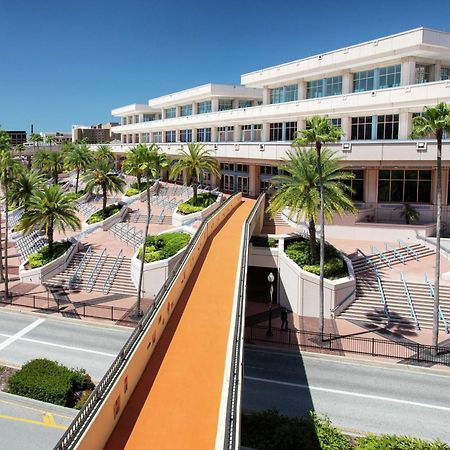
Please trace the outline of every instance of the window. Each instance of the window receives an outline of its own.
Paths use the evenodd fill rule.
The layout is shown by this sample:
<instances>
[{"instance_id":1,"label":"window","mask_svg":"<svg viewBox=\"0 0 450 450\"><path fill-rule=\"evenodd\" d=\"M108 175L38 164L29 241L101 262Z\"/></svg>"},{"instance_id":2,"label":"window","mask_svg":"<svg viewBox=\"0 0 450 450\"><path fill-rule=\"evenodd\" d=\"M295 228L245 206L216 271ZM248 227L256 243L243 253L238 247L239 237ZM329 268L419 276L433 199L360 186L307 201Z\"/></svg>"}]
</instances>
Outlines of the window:
<instances>
[{"instance_id":1,"label":"window","mask_svg":"<svg viewBox=\"0 0 450 450\"><path fill-rule=\"evenodd\" d=\"M379 69L379 76L377 88L381 89L395 87L400 85L401 75L401 65L393 65L395 66L390 66Z\"/></svg>"},{"instance_id":2,"label":"window","mask_svg":"<svg viewBox=\"0 0 450 450\"><path fill-rule=\"evenodd\" d=\"M393 115L382 115L377 117L377 139L383 140L387 140L398 139L399 121L399 117L398 113Z\"/></svg>"},{"instance_id":3,"label":"window","mask_svg":"<svg viewBox=\"0 0 450 450\"><path fill-rule=\"evenodd\" d=\"M248 173L248 165L246 164L236 164L236 172Z\"/></svg>"},{"instance_id":4,"label":"window","mask_svg":"<svg viewBox=\"0 0 450 450\"><path fill-rule=\"evenodd\" d=\"M430 203L431 199L431 170L380 170L378 184L378 202L413 203Z\"/></svg>"},{"instance_id":5,"label":"window","mask_svg":"<svg viewBox=\"0 0 450 450\"><path fill-rule=\"evenodd\" d=\"M189 104L181 106L180 111L180 116L187 116L192 115L192 104Z\"/></svg>"},{"instance_id":6,"label":"window","mask_svg":"<svg viewBox=\"0 0 450 450\"><path fill-rule=\"evenodd\" d=\"M342 94L342 76L335 76L337 77L326 78L325 81L325 96L329 96L340 95Z\"/></svg>"},{"instance_id":7,"label":"window","mask_svg":"<svg viewBox=\"0 0 450 450\"><path fill-rule=\"evenodd\" d=\"M234 191L234 175L232 175L224 174L221 178L221 186L222 190L227 191Z\"/></svg>"},{"instance_id":8,"label":"window","mask_svg":"<svg viewBox=\"0 0 450 450\"><path fill-rule=\"evenodd\" d=\"M134 118L134 123L139 123L139 115L135 115Z\"/></svg>"},{"instance_id":9,"label":"window","mask_svg":"<svg viewBox=\"0 0 450 450\"><path fill-rule=\"evenodd\" d=\"M260 174L263 175L267 175L271 176L274 175L278 175L278 173L279 171L277 166L260 166Z\"/></svg>"},{"instance_id":10,"label":"window","mask_svg":"<svg viewBox=\"0 0 450 450\"><path fill-rule=\"evenodd\" d=\"M332 118L331 121L331 125L337 127L341 127L341 122L342 124L341 118Z\"/></svg>"},{"instance_id":11,"label":"window","mask_svg":"<svg viewBox=\"0 0 450 450\"><path fill-rule=\"evenodd\" d=\"M298 98L298 84L288 85L289 86L278 87L270 90L270 103L272 104L285 102L296 101Z\"/></svg>"},{"instance_id":12,"label":"window","mask_svg":"<svg viewBox=\"0 0 450 450\"><path fill-rule=\"evenodd\" d=\"M374 70L365 71L354 73L353 78L353 92L358 92L369 91L374 89Z\"/></svg>"},{"instance_id":13,"label":"window","mask_svg":"<svg viewBox=\"0 0 450 450\"><path fill-rule=\"evenodd\" d=\"M262 125L260 124L253 124L251 125L242 125L241 130L241 141L244 142L256 142L261 141Z\"/></svg>"},{"instance_id":14,"label":"window","mask_svg":"<svg viewBox=\"0 0 450 450\"><path fill-rule=\"evenodd\" d=\"M128 135L124 134L122 136L122 143L126 144L127 142L127 136Z\"/></svg>"},{"instance_id":15,"label":"window","mask_svg":"<svg viewBox=\"0 0 450 450\"><path fill-rule=\"evenodd\" d=\"M220 163L220 170L223 172L233 172L234 170L234 165L233 163L223 162L225 163Z\"/></svg>"},{"instance_id":16,"label":"window","mask_svg":"<svg viewBox=\"0 0 450 450\"><path fill-rule=\"evenodd\" d=\"M223 127L218 127L218 142L229 142L234 140L234 127L232 126L225 126Z\"/></svg>"},{"instance_id":17,"label":"window","mask_svg":"<svg viewBox=\"0 0 450 450\"><path fill-rule=\"evenodd\" d=\"M197 141L200 142L211 142L211 128L201 128L197 129Z\"/></svg>"},{"instance_id":18,"label":"window","mask_svg":"<svg viewBox=\"0 0 450 450\"><path fill-rule=\"evenodd\" d=\"M190 129L183 129L185 130L180 130L180 142L192 142L192 130Z\"/></svg>"},{"instance_id":19,"label":"window","mask_svg":"<svg viewBox=\"0 0 450 450\"><path fill-rule=\"evenodd\" d=\"M127 117L122 117L122 125L127 125Z\"/></svg>"},{"instance_id":20,"label":"window","mask_svg":"<svg viewBox=\"0 0 450 450\"><path fill-rule=\"evenodd\" d=\"M238 108L245 108L252 107L252 100L240 100L238 104Z\"/></svg>"},{"instance_id":21,"label":"window","mask_svg":"<svg viewBox=\"0 0 450 450\"><path fill-rule=\"evenodd\" d=\"M248 194L248 177L241 176L237 176L236 178L237 184L237 191L246 194Z\"/></svg>"},{"instance_id":22,"label":"window","mask_svg":"<svg viewBox=\"0 0 450 450\"><path fill-rule=\"evenodd\" d=\"M283 123L271 123L270 126L270 135L269 140L272 141L282 141L283 129Z\"/></svg>"},{"instance_id":23,"label":"window","mask_svg":"<svg viewBox=\"0 0 450 450\"><path fill-rule=\"evenodd\" d=\"M143 116L143 120L144 122L153 121L156 119L155 114L144 114Z\"/></svg>"},{"instance_id":24,"label":"window","mask_svg":"<svg viewBox=\"0 0 450 450\"><path fill-rule=\"evenodd\" d=\"M287 122L285 125L285 135L283 140L292 141L294 140L296 135L297 129L297 122Z\"/></svg>"},{"instance_id":25,"label":"window","mask_svg":"<svg viewBox=\"0 0 450 450\"><path fill-rule=\"evenodd\" d=\"M372 116L364 116L362 117L352 117L352 121L351 140L372 140Z\"/></svg>"},{"instance_id":26,"label":"window","mask_svg":"<svg viewBox=\"0 0 450 450\"><path fill-rule=\"evenodd\" d=\"M270 188L271 184L271 182L266 180L262 180L261 182L260 180L260 192L264 192L268 190Z\"/></svg>"},{"instance_id":27,"label":"window","mask_svg":"<svg viewBox=\"0 0 450 450\"><path fill-rule=\"evenodd\" d=\"M323 82L320 78L320 80L316 80L310 81L307 82L307 98L315 98L322 97L323 95Z\"/></svg>"},{"instance_id":28,"label":"window","mask_svg":"<svg viewBox=\"0 0 450 450\"><path fill-rule=\"evenodd\" d=\"M157 143L161 143L162 141L162 132L160 131L156 131L158 132L153 132L153 142Z\"/></svg>"},{"instance_id":29,"label":"window","mask_svg":"<svg viewBox=\"0 0 450 450\"><path fill-rule=\"evenodd\" d=\"M211 101L205 101L198 103L198 114L202 114L211 112Z\"/></svg>"},{"instance_id":30,"label":"window","mask_svg":"<svg viewBox=\"0 0 450 450\"><path fill-rule=\"evenodd\" d=\"M150 141L150 133L142 133L141 138L141 142L144 143L149 143Z\"/></svg>"},{"instance_id":31,"label":"window","mask_svg":"<svg viewBox=\"0 0 450 450\"><path fill-rule=\"evenodd\" d=\"M344 180L344 183L350 186L353 191L350 195L352 200L360 202L364 201L364 170L351 170L347 171L354 175L354 178L349 180Z\"/></svg>"},{"instance_id":32,"label":"window","mask_svg":"<svg viewBox=\"0 0 450 450\"><path fill-rule=\"evenodd\" d=\"M225 99L219 99L218 106L218 111L222 111L229 110L233 109L233 100Z\"/></svg>"},{"instance_id":33,"label":"window","mask_svg":"<svg viewBox=\"0 0 450 450\"><path fill-rule=\"evenodd\" d=\"M431 74L431 66L429 65L420 64L416 64L416 80L415 80L417 84L426 83L431 81L430 72Z\"/></svg>"},{"instance_id":34,"label":"window","mask_svg":"<svg viewBox=\"0 0 450 450\"><path fill-rule=\"evenodd\" d=\"M171 131L166 131L165 134L166 142L168 143L172 143L176 142L176 131L174 130L169 130Z\"/></svg>"},{"instance_id":35,"label":"window","mask_svg":"<svg viewBox=\"0 0 450 450\"><path fill-rule=\"evenodd\" d=\"M440 79L443 80L450 80L450 68L446 67L441 67Z\"/></svg>"},{"instance_id":36,"label":"window","mask_svg":"<svg viewBox=\"0 0 450 450\"><path fill-rule=\"evenodd\" d=\"M176 107L172 107L167 109L166 110L166 118L168 119L177 117L176 116Z\"/></svg>"}]
</instances>

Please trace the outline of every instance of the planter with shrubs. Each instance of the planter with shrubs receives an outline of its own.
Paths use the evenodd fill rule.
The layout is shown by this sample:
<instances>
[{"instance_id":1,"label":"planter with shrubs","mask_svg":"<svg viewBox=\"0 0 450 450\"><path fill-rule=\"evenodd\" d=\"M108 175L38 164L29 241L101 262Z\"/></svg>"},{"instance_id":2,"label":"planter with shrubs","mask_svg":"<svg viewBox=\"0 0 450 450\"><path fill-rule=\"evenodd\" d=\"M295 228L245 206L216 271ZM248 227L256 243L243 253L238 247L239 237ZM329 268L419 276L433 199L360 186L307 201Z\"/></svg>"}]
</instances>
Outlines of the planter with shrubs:
<instances>
[{"instance_id":1,"label":"planter with shrubs","mask_svg":"<svg viewBox=\"0 0 450 450\"><path fill-rule=\"evenodd\" d=\"M128 210L127 206L121 203L115 203L107 206L106 211L106 218L101 208L86 219L86 221L82 223L82 227L83 231L87 231L99 228L101 228L106 231L114 224L122 221Z\"/></svg>"},{"instance_id":2,"label":"planter with shrubs","mask_svg":"<svg viewBox=\"0 0 450 450\"><path fill-rule=\"evenodd\" d=\"M191 198L185 202L179 204L177 209L172 216L172 224L180 226L190 224L197 220L203 220L208 215L220 206L222 198L221 193L217 196L211 193L203 193L198 195L196 206L193 203L193 198Z\"/></svg>"},{"instance_id":3,"label":"planter with shrubs","mask_svg":"<svg viewBox=\"0 0 450 450\"><path fill-rule=\"evenodd\" d=\"M133 202L138 200L142 201L146 200L146 182L141 182L141 187L139 190L137 183L135 182L130 185L130 186L125 192L124 196L122 198L122 202L129 204L133 203ZM159 184L158 180L152 181L149 183L151 184L150 189L152 196L158 188Z\"/></svg>"}]
</instances>

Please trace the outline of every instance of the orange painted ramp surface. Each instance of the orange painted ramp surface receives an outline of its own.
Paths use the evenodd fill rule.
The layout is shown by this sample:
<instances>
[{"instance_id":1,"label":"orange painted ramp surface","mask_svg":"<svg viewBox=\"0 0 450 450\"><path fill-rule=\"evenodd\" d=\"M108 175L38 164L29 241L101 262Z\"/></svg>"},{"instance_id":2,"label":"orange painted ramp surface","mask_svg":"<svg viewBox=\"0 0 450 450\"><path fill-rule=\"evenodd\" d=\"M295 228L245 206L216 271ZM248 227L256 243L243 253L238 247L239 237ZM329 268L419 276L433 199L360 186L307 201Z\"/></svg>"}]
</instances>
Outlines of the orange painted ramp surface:
<instances>
[{"instance_id":1,"label":"orange painted ramp surface","mask_svg":"<svg viewBox=\"0 0 450 450\"><path fill-rule=\"evenodd\" d=\"M255 201L243 201L228 217L226 221L208 241L150 360L118 423L105 448L109 450L127 449L131 450L162 449L178 450L185 449L214 449L218 422L227 347L243 225Z\"/></svg>"}]
</instances>

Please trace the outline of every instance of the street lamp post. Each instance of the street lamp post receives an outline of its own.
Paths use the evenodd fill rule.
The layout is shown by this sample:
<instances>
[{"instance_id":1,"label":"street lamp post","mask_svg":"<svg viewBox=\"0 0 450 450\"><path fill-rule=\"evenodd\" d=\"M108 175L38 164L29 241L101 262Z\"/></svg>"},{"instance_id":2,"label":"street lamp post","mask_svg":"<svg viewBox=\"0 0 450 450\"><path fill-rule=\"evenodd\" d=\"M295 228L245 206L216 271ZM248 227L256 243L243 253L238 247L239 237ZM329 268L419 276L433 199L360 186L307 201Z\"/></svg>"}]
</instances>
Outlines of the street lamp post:
<instances>
[{"instance_id":1,"label":"street lamp post","mask_svg":"<svg viewBox=\"0 0 450 450\"><path fill-rule=\"evenodd\" d=\"M268 329L266 333L266 335L270 337L273 336L272 329L272 313L273 293L273 283L275 278L272 272L270 272L267 278L270 284L270 288L269 291L270 295L269 312L269 324Z\"/></svg>"}]
</instances>

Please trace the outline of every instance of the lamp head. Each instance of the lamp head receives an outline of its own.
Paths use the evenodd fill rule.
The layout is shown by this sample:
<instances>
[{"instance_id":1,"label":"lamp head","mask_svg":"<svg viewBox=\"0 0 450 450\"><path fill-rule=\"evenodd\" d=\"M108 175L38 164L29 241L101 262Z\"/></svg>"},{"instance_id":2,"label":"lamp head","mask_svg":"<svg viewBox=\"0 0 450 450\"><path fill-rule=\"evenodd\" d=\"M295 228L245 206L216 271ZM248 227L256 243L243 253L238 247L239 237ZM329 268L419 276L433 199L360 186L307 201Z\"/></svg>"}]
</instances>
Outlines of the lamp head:
<instances>
[{"instance_id":1,"label":"lamp head","mask_svg":"<svg viewBox=\"0 0 450 450\"><path fill-rule=\"evenodd\" d=\"M275 278L272 272L270 272L267 279L268 279L269 283L273 283Z\"/></svg>"}]
</instances>

